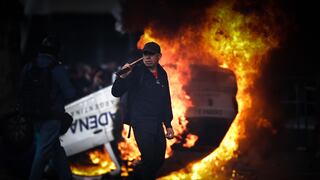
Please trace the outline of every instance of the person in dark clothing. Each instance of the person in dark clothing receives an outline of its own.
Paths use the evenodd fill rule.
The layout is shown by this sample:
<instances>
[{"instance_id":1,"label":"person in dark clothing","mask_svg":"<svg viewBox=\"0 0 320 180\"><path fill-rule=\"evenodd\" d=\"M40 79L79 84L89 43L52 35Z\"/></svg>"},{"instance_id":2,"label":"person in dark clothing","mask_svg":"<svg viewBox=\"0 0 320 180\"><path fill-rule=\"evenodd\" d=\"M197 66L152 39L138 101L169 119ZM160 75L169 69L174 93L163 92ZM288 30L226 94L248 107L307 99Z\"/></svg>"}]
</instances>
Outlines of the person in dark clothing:
<instances>
[{"instance_id":1,"label":"person in dark clothing","mask_svg":"<svg viewBox=\"0 0 320 180\"><path fill-rule=\"evenodd\" d=\"M141 156L141 163L139 168L137 168L138 179L149 180L155 179L158 171L165 160L166 142L165 138L172 139L174 136L174 132L171 125L172 117L173 119L168 79L166 72L159 63L161 56L161 50L159 45L154 42L149 42L144 45L143 52L143 64L132 67L128 64L124 64L123 68L130 68L130 71L120 76L114 83L112 89L112 94L116 97L121 97L124 93L128 92L128 114L124 117L130 119L130 123L133 129L135 137ZM162 123L166 128L166 134L165 134Z\"/></svg>"},{"instance_id":2,"label":"person in dark clothing","mask_svg":"<svg viewBox=\"0 0 320 180\"><path fill-rule=\"evenodd\" d=\"M50 96L52 101L50 113L44 115L40 118L31 114L28 116L32 121L34 125L35 133L36 152L34 157L29 179L32 180L41 180L46 165L50 162L50 164L58 175L59 179L64 180L71 180L72 176L70 168L68 164L66 153L61 145L59 140L61 124L62 119L60 115L65 112L64 105L73 100L75 96L75 90L71 83L64 67L58 62L57 58L60 48L60 44L56 37L48 36L42 41L40 52L34 62L26 64L23 70L20 82L21 86L26 73L34 66L41 68L47 68L51 71L51 88L49 96ZM49 68L52 64L56 64L53 68ZM20 90L20 93L25 93Z\"/></svg>"}]
</instances>

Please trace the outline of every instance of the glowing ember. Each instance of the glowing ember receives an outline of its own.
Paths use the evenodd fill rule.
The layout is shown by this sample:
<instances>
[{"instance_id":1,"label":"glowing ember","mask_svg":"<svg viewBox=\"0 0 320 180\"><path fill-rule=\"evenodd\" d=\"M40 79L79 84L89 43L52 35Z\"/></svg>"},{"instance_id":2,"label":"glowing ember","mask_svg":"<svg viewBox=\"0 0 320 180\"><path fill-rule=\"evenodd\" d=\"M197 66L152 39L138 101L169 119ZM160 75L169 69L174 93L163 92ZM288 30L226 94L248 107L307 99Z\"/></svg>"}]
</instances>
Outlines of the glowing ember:
<instances>
[{"instance_id":1,"label":"glowing ember","mask_svg":"<svg viewBox=\"0 0 320 180\"><path fill-rule=\"evenodd\" d=\"M182 147L186 147L189 148L193 146L194 146L194 145L198 138L198 136L190 134L188 134L186 139L186 143L182 145L184 146Z\"/></svg>"},{"instance_id":2,"label":"glowing ember","mask_svg":"<svg viewBox=\"0 0 320 180\"><path fill-rule=\"evenodd\" d=\"M187 84L190 77L189 64L203 64L213 68L218 65L221 68L227 68L233 71L236 75L238 88L237 99L239 112L225 137L218 148L205 158L198 162L190 164L184 169L178 172L175 172L162 179L206 179L210 177L217 179L225 177L234 177L236 172L226 167L228 161L237 157L240 140L246 139L246 124L256 124L258 123L270 126L267 119L261 119L263 110L256 99L261 99L253 93L255 89L254 84L257 79L260 75L261 67L267 59L267 55L270 50L278 46L279 42L278 34L275 29L278 25L274 24L275 16L270 8L266 7L264 16L259 16L254 13L244 15L239 12L233 10L234 1L219 1L212 7L207 10L207 17L200 25L194 26L182 27L176 36L166 36L166 32L162 32L159 28L153 28L151 24L145 31L137 46L141 47L146 42L151 41L155 41L159 43L163 50L163 55L161 63L167 71L169 77L174 115L173 127L179 135L186 130L187 121L184 116L187 108L191 107L191 103L187 95L183 90L183 86ZM177 141L169 141L170 146ZM170 155L171 149L166 152ZM188 139L193 139L191 134ZM253 107L253 99L255 103Z\"/></svg>"},{"instance_id":3,"label":"glowing ember","mask_svg":"<svg viewBox=\"0 0 320 180\"><path fill-rule=\"evenodd\" d=\"M73 174L77 175L88 176L95 176L108 173L109 172L116 169L116 167L112 160L111 159L106 149L102 149L104 150L94 150L87 153L91 162L84 163L78 164L75 163L71 165L71 169Z\"/></svg>"}]
</instances>

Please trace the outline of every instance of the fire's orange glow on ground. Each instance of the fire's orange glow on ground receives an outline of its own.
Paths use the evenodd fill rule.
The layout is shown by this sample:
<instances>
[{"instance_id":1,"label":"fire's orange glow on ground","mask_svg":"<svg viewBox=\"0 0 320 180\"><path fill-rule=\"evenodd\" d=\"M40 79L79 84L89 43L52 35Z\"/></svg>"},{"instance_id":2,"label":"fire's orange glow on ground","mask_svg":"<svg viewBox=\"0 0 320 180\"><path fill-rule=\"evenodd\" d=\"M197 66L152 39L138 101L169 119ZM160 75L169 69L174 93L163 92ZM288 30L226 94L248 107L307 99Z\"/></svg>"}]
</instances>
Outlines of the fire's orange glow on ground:
<instances>
[{"instance_id":1,"label":"fire's orange glow on ground","mask_svg":"<svg viewBox=\"0 0 320 180\"><path fill-rule=\"evenodd\" d=\"M108 173L109 172L116 169L116 167L106 150L107 149L102 149L104 150L94 150L87 153L89 160L90 161L85 163L79 164L72 164L71 167L72 173L76 175L87 176L95 176Z\"/></svg>"}]
</instances>

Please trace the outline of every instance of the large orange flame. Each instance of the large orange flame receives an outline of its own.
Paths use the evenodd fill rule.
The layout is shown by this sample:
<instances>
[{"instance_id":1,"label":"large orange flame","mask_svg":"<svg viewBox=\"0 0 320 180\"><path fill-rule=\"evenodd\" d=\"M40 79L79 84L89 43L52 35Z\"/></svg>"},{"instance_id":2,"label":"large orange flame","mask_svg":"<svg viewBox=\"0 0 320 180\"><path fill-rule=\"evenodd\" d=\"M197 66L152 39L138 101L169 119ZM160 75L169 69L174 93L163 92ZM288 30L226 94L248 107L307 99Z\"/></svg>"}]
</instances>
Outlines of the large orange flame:
<instances>
[{"instance_id":1,"label":"large orange flame","mask_svg":"<svg viewBox=\"0 0 320 180\"><path fill-rule=\"evenodd\" d=\"M130 138L126 138L128 137L129 127L128 125L124 125L123 131L122 132L122 136L124 139L124 140L118 143L118 148L120 151L122 160L128 161L129 164L127 165L131 165L131 161L132 162L136 160L140 160L140 153L138 149L137 145L134 138L134 135L131 131ZM132 128L131 130L133 131Z\"/></svg>"},{"instance_id":2,"label":"large orange flame","mask_svg":"<svg viewBox=\"0 0 320 180\"><path fill-rule=\"evenodd\" d=\"M230 171L226 172L225 167L226 163L232 159L238 157L238 151L240 140L246 139L246 123L251 123L255 124L263 122L267 124L268 120L262 117L262 110L257 102L253 105L253 101L260 98L253 93L255 89L254 84L260 75L261 67L268 59L267 55L270 50L278 46L279 42L279 38L276 30L272 28L278 26L272 22L275 18L271 8L266 7L265 12L272 26L268 23L264 23L265 19L252 13L245 15L233 10L234 1L219 1L212 7L207 9L207 16L201 25L185 27L178 32L175 37L168 37L165 33L150 25L145 31L138 44L139 48L148 41L156 41L161 45L163 52L161 63L168 72L173 102L174 117L173 126L178 133L186 129L187 122L184 117L185 111L191 104L188 97L183 88L190 78L189 68L189 64L204 64L210 67L214 67L217 65L222 68L227 68L231 70L235 73L237 80L238 92L236 97L238 102L238 113L234 121L219 147L201 161L189 164L186 168L162 178L163 179L209 179L223 179L227 176L234 176L234 171Z\"/></svg>"}]
</instances>

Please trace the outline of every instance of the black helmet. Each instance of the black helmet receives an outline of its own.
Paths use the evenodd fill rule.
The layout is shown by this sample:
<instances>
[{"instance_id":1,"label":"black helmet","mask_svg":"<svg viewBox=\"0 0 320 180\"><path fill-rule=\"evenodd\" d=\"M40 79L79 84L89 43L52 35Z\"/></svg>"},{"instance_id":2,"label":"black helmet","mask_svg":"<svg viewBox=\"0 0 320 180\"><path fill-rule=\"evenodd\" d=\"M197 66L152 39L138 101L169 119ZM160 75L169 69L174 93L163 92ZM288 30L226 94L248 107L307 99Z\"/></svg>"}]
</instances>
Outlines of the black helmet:
<instances>
[{"instance_id":1,"label":"black helmet","mask_svg":"<svg viewBox=\"0 0 320 180\"><path fill-rule=\"evenodd\" d=\"M44 38L41 44L40 52L42 53L46 53L56 56L58 56L61 46L60 42L58 38L54 36L48 36Z\"/></svg>"}]
</instances>

